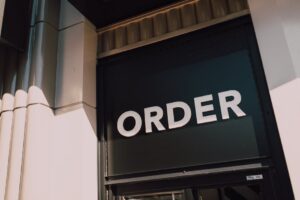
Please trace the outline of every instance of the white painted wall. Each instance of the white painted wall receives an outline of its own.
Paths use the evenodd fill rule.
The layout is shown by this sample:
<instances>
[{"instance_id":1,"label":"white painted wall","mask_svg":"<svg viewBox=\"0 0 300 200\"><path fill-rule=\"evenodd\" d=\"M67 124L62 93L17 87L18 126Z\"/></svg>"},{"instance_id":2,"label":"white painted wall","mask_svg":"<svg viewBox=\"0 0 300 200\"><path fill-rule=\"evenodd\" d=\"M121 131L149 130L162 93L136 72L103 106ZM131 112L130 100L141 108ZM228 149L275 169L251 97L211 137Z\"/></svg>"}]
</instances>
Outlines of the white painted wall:
<instances>
[{"instance_id":1,"label":"white painted wall","mask_svg":"<svg viewBox=\"0 0 300 200\"><path fill-rule=\"evenodd\" d=\"M7 174L9 166L10 141L11 141L12 130L13 114L14 96L10 94L4 94L2 102L2 111L0 121L0 174L0 200L4 200L5 193L6 187Z\"/></svg>"},{"instance_id":2,"label":"white painted wall","mask_svg":"<svg viewBox=\"0 0 300 200\"><path fill-rule=\"evenodd\" d=\"M299 132L300 128L300 78L298 78L272 90L271 91L271 96L273 105L275 112L277 123L281 137L281 140L283 147L290 175L290 178L293 186L294 194L296 199L300 199L300 150L299 146L300 136Z\"/></svg>"}]
</instances>

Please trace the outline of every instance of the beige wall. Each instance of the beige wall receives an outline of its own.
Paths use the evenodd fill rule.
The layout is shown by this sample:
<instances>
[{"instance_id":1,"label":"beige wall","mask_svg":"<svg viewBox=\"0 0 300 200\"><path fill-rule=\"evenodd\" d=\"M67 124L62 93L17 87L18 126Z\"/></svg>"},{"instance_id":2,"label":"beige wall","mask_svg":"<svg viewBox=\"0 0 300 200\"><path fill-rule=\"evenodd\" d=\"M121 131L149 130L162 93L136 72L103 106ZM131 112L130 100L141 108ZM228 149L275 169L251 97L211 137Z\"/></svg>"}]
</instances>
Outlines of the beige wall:
<instances>
[{"instance_id":1,"label":"beige wall","mask_svg":"<svg viewBox=\"0 0 300 200\"><path fill-rule=\"evenodd\" d=\"M295 199L300 199L300 163L299 156L300 152L299 145L300 138L299 131L300 127L299 122L300 108L299 104L300 100L300 77L270 91L273 105L275 112L277 123L281 137L281 140L283 147L290 175L290 177L293 187Z\"/></svg>"}]
</instances>

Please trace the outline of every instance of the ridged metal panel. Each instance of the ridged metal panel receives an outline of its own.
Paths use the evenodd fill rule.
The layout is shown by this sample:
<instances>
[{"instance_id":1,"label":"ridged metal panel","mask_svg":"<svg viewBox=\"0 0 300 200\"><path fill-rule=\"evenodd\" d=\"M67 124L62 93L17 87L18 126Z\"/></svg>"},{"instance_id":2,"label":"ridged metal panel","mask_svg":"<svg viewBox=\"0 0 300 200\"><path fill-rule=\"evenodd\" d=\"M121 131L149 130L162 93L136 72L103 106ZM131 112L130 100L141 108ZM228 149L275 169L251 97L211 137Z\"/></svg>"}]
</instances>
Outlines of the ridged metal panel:
<instances>
[{"instance_id":1,"label":"ridged metal panel","mask_svg":"<svg viewBox=\"0 0 300 200\"><path fill-rule=\"evenodd\" d=\"M182 26L181 21L181 17L179 9L174 9L170 10L170 11L166 13L167 17L168 31L170 32L175 31L181 28Z\"/></svg>"},{"instance_id":2,"label":"ridged metal panel","mask_svg":"<svg viewBox=\"0 0 300 200\"><path fill-rule=\"evenodd\" d=\"M204 22L210 20L212 17L212 10L210 0L201 0L199 1L195 4L196 8L197 19L198 23Z\"/></svg>"},{"instance_id":3,"label":"ridged metal panel","mask_svg":"<svg viewBox=\"0 0 300 200\"><path fill-rule=\"evenodd\" d=\"M212 9L214 18L217 18L222 17L228 14L228 5L226 0L213 0L211 1L212 5Z\"/></svg>"},{"instance_id":4,"label":"ridged metal panel","mask_svg":"<svg viewBox=\"0 0 300 200\"><path fill-rule=\"evenodd\" d=\"M181 18L183 27L188 27L193 25L196 24L197 20L196 22L195 6L194 5L196 4L189 4L185 5L180 9L181 13Z\"/></svg>"},{"instance_id":5,"label":"ridged metal panel","mask_svg":"<svg viewBox=\"0 0 300 200\"><path fill-rule=\"evenodd\" d=\"M247 0L228 0L229 10L231 13L241 11L239 10L247 9L248 5L247 4Z\"/></svg>"},{"instance_id":6,"label":"ridged metal panel","mask_svg":"<svg viewBox=\"0 0 300 200\"><path fill-rule=\"evenodd\" d=\"M145 40L150 38L153 37L153 22L152 18L146 18L142 19L139 23L140 27L139 31L140 29L140 36L141 40Z\"/></svg>"},{"instance_id":7,"label":"ridged metal panel","mask_svg":"<svg viewBox=\"0 0 300 200\"><path fill-rule=\"evenodd\" d=\"M0 123L0 200L5 198L7 179L8 181L9 162L10 152L11 146L12 130L14 102L14 97L16 86L16 76L18 61L18 54L17 50L8 48L5 51L5 58L4 64L5 66L3 80L3 97L1 94L0 98L2 99Z\"/></svg>"},{"instance_id":8,"label":"ridged metal panel","mask_svg":"<svg viewBox=\"0 0 300 200\"><path fill-rule=\"evenodd\" d=\"M122 26L116 29L115 30L115 48L120 48L126 45L127 43L127 31L125 26Z\"/></svg>"},{"instance_id":9,"label":"ridged metal panel","mask_svg":"<svg viewBox=\"0 0 300 200\"><path fill-rule=\"evenodd\" d=\"M154 25L154 35L157 36L167 33L168 31L167 19L165 13L162 13L158 14L153 17Z\"/></svg>"},{"instance_id":10,"label":"ridged metal panel","mask_svg":"<svg viewBox=\"0 0 300 200\"><path fill-rule=\"evenodd\" d=\"M102 36L102 47L103 51L107 51L111 50L115 48L114 44L115 40L114 35L114 30L111 30L104 32Z\"/></svg>"},{"instance_id":11,"label":"ridged metal panel","mask_svg":"<svg viewBox=\"0 0 300 200\"><path fill-rule=\"evenodd\" d=\"M227 20L247 14L248 9L247 0L187 0L182 2L148 13L124 21L98 30L98 57L103 57L121 52L141 46L144 44L152 43L178 35L185 33L188 30L192 30L209 26L210 21L211 25L222 22L222 19Z\"/></svg>"},{"instance_id":12,"label":"ridged metal panel","mask_svg":"<svg viewBox=\"0 0 300 200\"><path fill-rule=\"evenodd\" d=\"M128 44L132 44L139 41L140 39L140 33L139 24L136 22L132 22L134 23L130 23L127 27L127 40Z\"/></svg>"}]
</instances>

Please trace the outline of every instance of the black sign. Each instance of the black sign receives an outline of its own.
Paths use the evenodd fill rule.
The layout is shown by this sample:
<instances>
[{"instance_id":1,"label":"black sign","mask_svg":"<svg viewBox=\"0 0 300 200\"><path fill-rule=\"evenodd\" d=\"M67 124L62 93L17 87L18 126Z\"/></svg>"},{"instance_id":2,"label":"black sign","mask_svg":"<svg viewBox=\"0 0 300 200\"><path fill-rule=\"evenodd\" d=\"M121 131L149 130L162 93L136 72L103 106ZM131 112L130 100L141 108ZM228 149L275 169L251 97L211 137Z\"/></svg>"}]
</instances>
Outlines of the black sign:
<instances>
[{"instance_id":1,"label":"black sign","mask_svg":"<svg viewBox=\"0 0 300 200\"><path fill-rule=\"evenodd\" d=\"M209 35L205 31L200 33L194 33L156 45L133 51L126 54L103 60L102 65L104 72L105 101L104 101L106 125L108 162L108 176L122 175L199 166L258 158L267 154L265 127L253 68L251 51L248 45L248 32L240 28L227 31L214 33Z\"/></svg>"}]
</instances>

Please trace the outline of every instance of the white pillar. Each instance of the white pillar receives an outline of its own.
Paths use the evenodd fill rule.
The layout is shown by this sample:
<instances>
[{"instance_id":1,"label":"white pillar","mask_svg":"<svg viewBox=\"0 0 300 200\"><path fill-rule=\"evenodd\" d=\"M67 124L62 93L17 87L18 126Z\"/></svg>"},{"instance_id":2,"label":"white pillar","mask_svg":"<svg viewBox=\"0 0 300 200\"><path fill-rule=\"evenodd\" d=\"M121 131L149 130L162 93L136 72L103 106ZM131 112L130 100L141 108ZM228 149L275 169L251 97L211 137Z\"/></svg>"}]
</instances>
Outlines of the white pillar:
<instances>
[{"instance_id":1,"label":"white pillar","mask_svg":"<svg viewBox=\"0 0 300 200\"><path fill-rule=\"evenodd\" d=\"M0 200L4 200L5 198L8 169L9 169L9 159L11 143L12 133L12 125L14 116L13 112L15 97L14 98L15 92L16 77L17 59L17 53L15 50L11 50L7 49L7 54L6 61L4 64L4 73L5 71L2 103L1 109L0 132Z\"/></svg>"},{"instance_id":2,"label":"white pillar","mask_svg":"<svg viewBox=\"0 0 300 200\"><path fill-rule=\"evenodd\" d=\"M51 139L54 132L54 113L55 87L57 59L58 33L58 24L60 4L58 0L34 0L34 5L31 24L31 28L34 35L32 43L32 54L30 55L30 68L28 92L26 103L27 110L26 117L24 144L21 177L20 195L18 199L23 200L53 200L52 183L51 185L52 176L51 172L52 166L53 149L55 149L55 143ZM15 121L17 126L21 127L24 111L20 109L18 112L20 121ZM9 200L16 200L17 196L10 193ZM21 138L18 138L15 142L20 142ZM16 128L15 132L20 132ZM17 188L9 190L11 192Z\"/></svg>"},{"instance_id":3,"label":"white pillar","mask_svg":"<svg viewBox=\"0 0 300 200\"><path fill-rule=\"evenodd\" d=\"M28 42L28 46L26 51L20 54L19 58L17 74L17 80L15 97L13 115L14 113L14 117L12 125L12 131L11 146L9 164L8 175L6 186L5 200L19 200L22 170L22 166L24 145L25 132L27 111L27 102L28 94L27 94L29 83L29 78L31 63L32 48L33 36L34 33L33 28L31 28L29 41Z\"/></svg>"}]
</instances>

